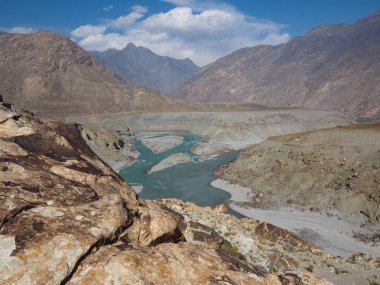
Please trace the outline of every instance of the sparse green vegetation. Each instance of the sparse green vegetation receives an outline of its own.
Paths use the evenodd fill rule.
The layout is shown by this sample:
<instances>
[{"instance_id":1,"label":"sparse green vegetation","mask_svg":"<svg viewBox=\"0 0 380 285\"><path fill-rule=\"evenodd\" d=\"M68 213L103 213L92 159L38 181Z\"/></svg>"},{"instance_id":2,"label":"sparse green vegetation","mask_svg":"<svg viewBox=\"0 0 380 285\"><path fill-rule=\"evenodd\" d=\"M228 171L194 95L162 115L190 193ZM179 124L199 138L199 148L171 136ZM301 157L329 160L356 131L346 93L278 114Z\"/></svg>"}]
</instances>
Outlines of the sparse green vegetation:
<instances>
[{"instance_id":1,"label":"sparse green vegetation","mask_svg":"<svg viewBox=\"0 0 380 285\"><path fill-rule=\"evenodd\" d=\"M225 252L232 256L236 257L241 260L246 260L246 258L239 252L239 248L237 246L234 246L230 247L224 247L223 250Z\"/></svg>"}]
</instances>

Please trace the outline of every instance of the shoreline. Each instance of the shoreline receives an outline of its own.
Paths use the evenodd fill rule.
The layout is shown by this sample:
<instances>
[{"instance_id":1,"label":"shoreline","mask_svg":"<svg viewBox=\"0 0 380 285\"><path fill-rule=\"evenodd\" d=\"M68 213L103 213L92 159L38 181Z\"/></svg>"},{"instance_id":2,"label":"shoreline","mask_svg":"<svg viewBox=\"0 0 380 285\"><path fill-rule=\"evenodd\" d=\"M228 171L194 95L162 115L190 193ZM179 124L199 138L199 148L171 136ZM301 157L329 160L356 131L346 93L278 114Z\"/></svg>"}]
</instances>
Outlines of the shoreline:
<instances>
[{"instance_id":1,"label":"shoreline","mask_svg":"<svg viewBox=\"0 0 380 285\"><path fill-rule=\"evenodd\" d=\"M248 218L252 218L270 223L274 225L291 231L302 238L314 244L322 250L328 253L341 256L346 258L358 252L366 252L376 257L380 257L380 245L372 246L356 239L352 235L353 232L358 232L362 230L361 226L363 219L346 214L341 213L337 211L337 215L331 217L322 214L304 211L292 208L285 208L277 210L266 210L250 207L244 207L239 205L239 203L246 203L251 201L248 188L233 184L219 178L211 182L211 186L219 190L227 192L231 195L229 206L230 209Z\"/></svg>"},{"instance_id":2,"label":"shoreline","mask_svg":"<svg viewBox=\"0 0 380 285\"><path fill-rule=\"evenodd\" d=\"M131 166L135 163L136 163L140 156L140 153L139 156L135 158L133 162L124 162L126 161L120 162L115 162L107 164L106 162L106 164L117 173L120 174L120 172L126 168L130 167Z\"/></svg>"},{"instance_id":3,"label":"shoreline","mask_svg":"<svg viewBox=\"0 0 380 285\"><path fill-rule=\"evenodd\" d=\"M138 194L142 192L144 187L142 186L144 185L134 184L130 184L129 186L134 190L136 194Z\"/></svg>"},{"instance_id":4,"label":"shoreline","mask_svg":"<svg viewBox=\"0 0 380 285\"><path fill-rule=\"evenodd\" d=\"M215 188L221 190L230 194L231 196L230 200L236 202L251 202L250 198L253 194L252 192L251 194L251 189L246 187L240 186L236 184L233 184L229 182L219 178L217 178L217 179L211 182L210 185Z\"/></svg>"},{"instance_id":5,"label":"shoreline","mask_svg":"<svg viewBox=\"0 0 380 285\"><path fill-rule=\"evenodd\" d=\"M184 137L182 136L168 135L164 135L162 136L157 136L145 138L141 138L139 139L144 146L148 148L155 154L159 154L165 152L174 148L184 143Z\"/></svg>"},{"instance_id":6,"label":"shoreline","mask_svg":"<svg viewBox=\"0 0 380 285\"><path fill-rule=\"evenodd\" d=\"M158 172L175 166L180 164L189 163L191 162L191 155L186 153L176 153L162 160L157 164L150 168L147 172L147 174L150 174Z\"/></svg>"}]
</instances>

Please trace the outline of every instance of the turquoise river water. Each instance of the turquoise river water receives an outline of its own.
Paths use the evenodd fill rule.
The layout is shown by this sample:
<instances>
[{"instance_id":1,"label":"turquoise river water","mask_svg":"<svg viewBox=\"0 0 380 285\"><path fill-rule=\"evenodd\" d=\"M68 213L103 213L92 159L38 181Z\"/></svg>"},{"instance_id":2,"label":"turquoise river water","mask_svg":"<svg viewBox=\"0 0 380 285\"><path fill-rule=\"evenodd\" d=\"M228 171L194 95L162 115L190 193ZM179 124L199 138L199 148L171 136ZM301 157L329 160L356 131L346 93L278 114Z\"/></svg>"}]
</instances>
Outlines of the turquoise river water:
<instances>
[{"instance_id":1,"label":"turquoise river water","mask_svg":"<svg viewBox=\"0 0 380 285\"><path fill-rule=\"evenodd\" d=\"M201 137L187 133L174 133L184 137L184 143L168 151L156 155L148 148L143 145L140 140L135 140L134 145L141 154L137 162L130 167L123 169L119 174L130 184L143 185L143 190L139 195L144 198L149 199L174 198L192 202L202 206L209 206L213 207L230 199L230 194L210 186L211 182L216 179L214 169L237 158L239 154L237 150L216 158L204 161L190 151L195 143L201 142ZM375 256L379 256L378 247L372 247L359 242L343 233L352 232L357 229L356 225L336 217L326 217L315 213L293 212L271 211L256 209L242 209L250 217L257 218L292 231L297 234L303 229L307 228L321 235L321 240L308 240L331 253L347 257L356 252L369 252ZM190 163L177 165L162 171L147 175L146 171L166 157L179 152L189 153L193 156ZM232 210L227 211L238 217L245 217Z\"/></svg>"},{"instance_id":2,"label":"turquoise river water","mask_svg":"<svg viewBox=\"0 0 380 285\"><path fill-rule=\"evenodd\" d=\"M239 154L237 150L218 157L206 160L202 160L196 155L191 150L194 145L203 139L197 135L186 133L174 133L184 137L184 143L174 148L162 153L156 154L144 145L137 139L134 140L134 146L141 154L136 163L131 166L120 171L120 175L131 185L143 185L143 191L139 194L142 198L149 199L175 198L195 203L200 206L209 206L213 207L226 201L231 197L229 193L216 189L210 186L211 182L216 179L213 171L220 165L225 164L237 158ZM190 163L180 164L164 170L147 175L147 171L163 159L175 153L187 153L191 154L192 158ZM230 210L230 213L240 217L241 215Z\"/></svg>"}]
</instances>

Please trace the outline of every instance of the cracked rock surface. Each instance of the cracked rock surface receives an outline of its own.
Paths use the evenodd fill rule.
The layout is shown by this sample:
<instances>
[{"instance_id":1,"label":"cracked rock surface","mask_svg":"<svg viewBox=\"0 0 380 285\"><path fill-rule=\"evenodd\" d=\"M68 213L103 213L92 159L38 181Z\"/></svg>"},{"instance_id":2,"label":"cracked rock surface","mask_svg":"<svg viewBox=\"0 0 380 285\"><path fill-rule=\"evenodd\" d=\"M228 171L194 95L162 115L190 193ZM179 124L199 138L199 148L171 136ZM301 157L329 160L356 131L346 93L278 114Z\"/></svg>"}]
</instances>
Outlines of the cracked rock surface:
<instances>
[{"instance_id":1,"label":"cracked rock surface","mask_svg":"<svg viewBox=\"0 0 380 285\"><path fill-rule=\"evenodd\" d=\"M234 251L230 243L211 228L185 219L183 215L164 205L139 199L133 190L89 149L75 127L57 122L42 124L32 114L0 101L0 284L281 284L331 284L327 280L307 272L273 274L252 262L248 262L242 255Z\"/></svg>"}]
</instances>

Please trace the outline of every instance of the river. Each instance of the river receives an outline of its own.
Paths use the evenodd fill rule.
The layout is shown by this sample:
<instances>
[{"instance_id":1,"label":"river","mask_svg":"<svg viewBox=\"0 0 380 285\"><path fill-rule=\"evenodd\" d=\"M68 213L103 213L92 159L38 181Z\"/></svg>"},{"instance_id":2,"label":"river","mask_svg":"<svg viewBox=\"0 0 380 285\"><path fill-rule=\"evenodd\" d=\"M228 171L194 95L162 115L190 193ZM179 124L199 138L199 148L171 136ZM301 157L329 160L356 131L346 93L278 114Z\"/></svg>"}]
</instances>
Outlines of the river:
<instances>
[{"instance_id":1,"label":"river","mask_svg":"<svg viewBox=\"0 0 380 285\"><path fill-rule=\"evenodd\" d=\"M147 147L138 139L134 139L134 146L141 154L138 160L131 166L120 171L120 175L131 185L143 185L143 190L139 195L146 199L152 199L174 198L194 203L200 206L207 206L214 207L227 201L231 198L230 194L214 187L209 184L217 178L214 174L215 168L236 159L240 151L233 151L212 159L203 160L191 151L194 145L202 141L201 137L190 133L180 132L171 132L170 135L182 136L185 140L182 144L167 151L156 154ZM331 253L347 257L358 251L365 251L380 257L379 247L373 247L355 240L349 233L360 229L360 221L351 216L329 217L314 213L302 213L294 209L290 211L272 211L240 207L233 202L228 212L238 217L250 217L262 220L292 231L310 242ZM191 155L191 163L179 164L167 169L150 174L146 172L162 160L176 153L187 153ZM163 136L168 134L161 134L152 135L152 137Z\"/></svg>"},{"instance_id":2,"label":"river","mask_svg":"<svg viewBox=\"0 0 380 285\"><path fill-rule=\"evenodd\" d=\"M164 152L156 154L142 143L139 139L134 139L134 146L141 154L138 160L131 166L120 171L120 175L131 185L143 185L143 190L139 194L142 198L151 199L176 198L188 202L192 202L200 206L207 206L214 207L225 202L231 198L230 194L210 186L211 182L216 179L214 173L214 169L237 158L240 151L233 151L219 157L203 160L191 151L192 147L203 139L201 137L193 134L182 132L176 132L169 135L177 135L184 137L184 142L180 145ZM186 153L190 154L192 158L190 163L180 164L164 170L147 175L147 171L162 160L176 153ZM228 212L241 218L243 216L231 210Z\"/></svg>"}]
</instances>

